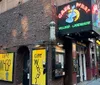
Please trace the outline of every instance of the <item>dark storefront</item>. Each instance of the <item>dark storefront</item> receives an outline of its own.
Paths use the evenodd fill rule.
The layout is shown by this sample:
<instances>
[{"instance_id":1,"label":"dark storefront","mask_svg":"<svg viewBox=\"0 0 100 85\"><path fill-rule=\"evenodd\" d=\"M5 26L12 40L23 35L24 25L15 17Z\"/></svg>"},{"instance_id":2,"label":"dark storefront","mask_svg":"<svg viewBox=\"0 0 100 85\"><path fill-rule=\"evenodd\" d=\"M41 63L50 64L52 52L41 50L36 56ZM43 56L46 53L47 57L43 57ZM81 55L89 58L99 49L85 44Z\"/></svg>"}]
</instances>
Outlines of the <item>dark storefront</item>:
<instances>
[{"instance_id":1,"label":"dark storefront","mask_svg":"<svg viewBox=\"0 0 100 85\"><path fill-rule=\"evenodd\" d=\"M72 78L70 74L69 76L71 78L67 79L70 81L73 80L73 84L74 84L87 80L89 80L98 75L97 68L96 51L96 45L95 40L98 39L100 31L99 27L99 16L98 18L99 12L99 7L96 2L92 1L79 0L81 1L76 1L66 4L63 5L58 7L57 11L58 21L58 35L65 43L65 50L72 48L69 52L71 53L70 56L72 60L71 61L73 62L73 66L70 66L70 68L68 70L73 73ZM67 39L68 39L72 42L70 42L71 44L69 48L66 47L66 45L69 41L64 41ZM68 65L65 65L65 69L66 67ZM67 56L66 63L68 58ZM94 19L95 17L95 21ZM67 74L67 71L66 72Z\"/></svg>"}]
</instances>

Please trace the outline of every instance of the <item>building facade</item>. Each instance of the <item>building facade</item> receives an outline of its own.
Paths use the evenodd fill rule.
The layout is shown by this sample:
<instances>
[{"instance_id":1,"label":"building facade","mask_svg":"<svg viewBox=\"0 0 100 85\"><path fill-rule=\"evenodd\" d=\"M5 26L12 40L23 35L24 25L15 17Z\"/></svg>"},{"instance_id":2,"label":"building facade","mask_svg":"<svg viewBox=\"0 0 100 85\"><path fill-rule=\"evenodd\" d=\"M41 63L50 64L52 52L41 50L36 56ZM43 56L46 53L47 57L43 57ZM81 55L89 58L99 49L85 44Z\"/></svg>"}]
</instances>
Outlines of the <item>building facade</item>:
<instances>
[{"instance_id":1,"label":"building facade","mask_svg":"<svg viewBox=\"0 0 100 85\"><path fill-rule=\"evenodd\" d=\"M92 31L86 32L83 31L84 26L82 27L81 25L82 31L81 29L82 33L81 34L80 30L75 30L77 31L76 33L74 29L71 34L71 29L67 34L67 31L60 32L59 28L60 24L59 26L60 21L57 19L61 17L60 15L64 13L63 7L59 8L65 4L67 9L67 6L70 1L66 0L13 0L1 0L0 5L1 6L2 5L5 7L0 7L0 40L0 58L1 56L0 65L0 85L38 85L36 84L43 85L71 85L75 85L79 82L86 80L91 79L96 75L96 65L95 44L95 38L92 42L86 39L89 38L93 38L97 37L98 33L92 34L91 35ZM79 24L84 25L89 25L86 27L91 27L90 25L90 21L82 23ZM60 29L64 29L70 27L68 26L64 27L60 27ZM89 12L89 8L86 8L85 13ZM72 6L76 1L77 0L72 0ZM75 20L77 21L79 17L78 15ZM56 22L54 23L50 23L52 20ZM87 30L92 30L92 27ZM9 58L10 59L10 63L8 63ZM78 13L78 10L74 12ZM63 10L61 13L59 11ZM72 8L74 9L74 5ZM83 8L80 9L84 10ZM82 35L82 37L79 36ZM68 9L69 11L69 6ZM55 32L56 29L56 34Z\"/></svg>"}]
</instances>

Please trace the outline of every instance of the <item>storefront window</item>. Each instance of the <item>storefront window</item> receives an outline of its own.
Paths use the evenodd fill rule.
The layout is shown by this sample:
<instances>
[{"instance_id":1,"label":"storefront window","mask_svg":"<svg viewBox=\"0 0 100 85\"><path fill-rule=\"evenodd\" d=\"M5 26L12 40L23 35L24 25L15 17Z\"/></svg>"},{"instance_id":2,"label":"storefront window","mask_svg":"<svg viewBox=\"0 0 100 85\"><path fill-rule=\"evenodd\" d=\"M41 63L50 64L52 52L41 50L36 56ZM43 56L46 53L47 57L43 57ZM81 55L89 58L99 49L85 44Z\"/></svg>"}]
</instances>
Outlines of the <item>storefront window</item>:
<instances>
[{"instance_id":1,"label":"storefront window","mask_svg":"<svg viewBox=\"0 0 100 85\"><path fill-rule=\"evenodd\" d=\"M55 47L53 53L53 64L52 62L53 68L53 78L57 78L62 76L65 75L64 68L64 62L65 50L59 47Z\"/></svg>"}]
</instances>

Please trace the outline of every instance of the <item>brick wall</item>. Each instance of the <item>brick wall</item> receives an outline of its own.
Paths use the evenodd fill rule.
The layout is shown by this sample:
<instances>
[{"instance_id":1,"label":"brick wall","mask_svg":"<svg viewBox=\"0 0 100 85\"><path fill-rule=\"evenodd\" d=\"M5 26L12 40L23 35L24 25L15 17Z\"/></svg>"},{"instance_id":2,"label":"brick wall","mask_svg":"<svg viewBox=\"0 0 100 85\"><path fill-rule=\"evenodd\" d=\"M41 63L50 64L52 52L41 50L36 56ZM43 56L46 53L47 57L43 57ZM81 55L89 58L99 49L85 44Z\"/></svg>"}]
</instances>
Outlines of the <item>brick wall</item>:
<instances>
[{"instance_id":1,"label":"brick wall","mask_svg":"<svg viewBox=\"0 0 100 85\"><path fill-rule=\"evenodd\" d=\"M18 7L12 9L5 12L0 15L0 46L8 48L15 46L17 47L17 46L21 45L34 44L35 42L39 42L43 40L48 41L49 39L49 24L52 19L51 5L49 0L29 0L29 1L23 4L18 6ZM18 61L21 60L20 57L19 57L15 55L14 72L14 79L13 83L5 82L0 81L0 85L18 85L21 81L19 83L20 78L17 76L21 76L19 75L18 74L20 70L20 67L19 67L21 63ZM48 61L48 73L47 71L48 79L48 85L63 85L63 78L58 79L56 80L52 80L52 73L51 68L52 64L51 62L52 58L51 56L53 55L49 54L51 53L49 50ZM28 48L31 49L32 47L32 46ZM17 50L17 48L15 51L16 54Z\"/></svg>"}]
</instances>

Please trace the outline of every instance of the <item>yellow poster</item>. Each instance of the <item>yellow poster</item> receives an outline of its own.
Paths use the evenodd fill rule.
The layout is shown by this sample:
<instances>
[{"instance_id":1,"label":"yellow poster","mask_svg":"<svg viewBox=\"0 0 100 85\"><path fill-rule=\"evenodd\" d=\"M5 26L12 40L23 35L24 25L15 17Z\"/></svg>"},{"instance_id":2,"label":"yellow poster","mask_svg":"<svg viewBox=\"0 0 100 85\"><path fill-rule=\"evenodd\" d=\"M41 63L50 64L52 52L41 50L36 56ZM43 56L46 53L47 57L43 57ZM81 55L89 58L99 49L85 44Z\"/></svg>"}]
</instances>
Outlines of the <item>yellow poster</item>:
<instances>
[{"instance_id":1,"label":"yellow poster","mask_svg":"<svg viewBox=\"0 0 100 85\"><path fill-rule=\"evenodd\" d=\"M0 54L0 80L7 81L8 81L12 82L13 70L13 61L14 53L7 53L5 54Z\"/></svg>"},{"instance_id":2,"label":"yellow poster","mask_svg":"<svg viewBox=\"0 0 100 85\"><path fill-rule=\"evenodd\" d=\"M33 50L32 53L32 84L35 85L46 85L46 72L45 74L46 68L45 66L46 62L46 50L44 49L40 49L38 50Z\"/></svg>"}]
</instances>

